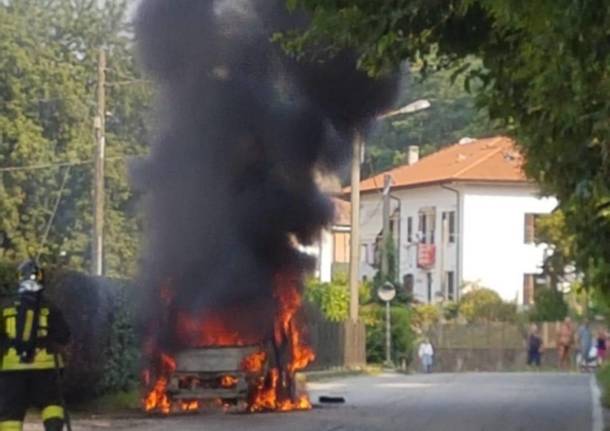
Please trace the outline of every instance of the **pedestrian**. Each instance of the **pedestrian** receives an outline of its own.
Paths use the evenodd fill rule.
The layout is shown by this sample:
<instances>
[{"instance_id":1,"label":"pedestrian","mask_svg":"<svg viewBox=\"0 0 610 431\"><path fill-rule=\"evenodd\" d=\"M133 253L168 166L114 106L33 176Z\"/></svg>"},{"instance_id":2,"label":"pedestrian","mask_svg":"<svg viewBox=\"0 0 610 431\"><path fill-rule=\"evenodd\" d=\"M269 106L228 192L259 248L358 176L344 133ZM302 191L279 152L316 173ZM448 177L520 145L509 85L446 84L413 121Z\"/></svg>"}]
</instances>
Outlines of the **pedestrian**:
<instances>
[{"instance_id":1,"label":"pedestrian","mask_svg":"<svg viewBox=\"0 0 610 431\"><path fill-rule=\"evenodd\" d=\"M540 367L541 363L542 340L538 334L538 329L536 325L532 324L530 328L530 333L528 339L527 366L535 365L534 366Z\"/></svg>"},{"instance_id":2,"label":"pedestrian","mask_svg":"<svg viewBox=\"0 0 610 431\"><path fill-rule=\"evenodd\" d=\"M566 317L562 323L559 329L557 340L557 344L559 361L559 369L569 369L571 366L571 348L573 344L574 338L574 333L570 317Z\"/></svg>"},{"instance_id":3,"label":"pedestrian","mask_svg":"<svg viewBox=\"0 0 610 431\"><path fill-rule=\"evenodd\" d=\"M596 343L598 359L598 362L601 366L605 362L606 358L607 350L607 334L605 328L600 328L597 338Z\"/></svg>"},{"instance_id":4,"label":"pedestrian","mask_svg":"<svg viewBox=\"0 0 610 431\"><path fill-rule=\"evenodd\" d=\"M418 351L418 355L421 361L422 369L424 373L430 373L433 365L434 350L428 338L424 338L422 342L420 343Z\"/></svg>"},{"instance_id":5,"label":"pedestrian","mask_svg":"<svg viewBox=\"0 0 610 431\"><path fill-rule=\"evenodd\" d=\"M21 431L27 409L31 406L40 409L45 431L62 431L65 414L58 381L63 362L58 350L69 342L70 331L60 311L43 296L44 282L43 271L34 260L28 260L20 265L18 269L19 284L17 296L0 301L0 431Z\"/></svg>"},{"instance_id":6,"label":"pedestrian","mask_svg":"<svg viewBox=\"0 0 610 431\"><path fill-rule=\"evenodd\" d=\"M592 333L591 332L588 321L584 320L579 327L578 331L579 361L579 365L586 368L592 358L590 358L590 352L593 345Z\"/></svg>"}]
</instances>

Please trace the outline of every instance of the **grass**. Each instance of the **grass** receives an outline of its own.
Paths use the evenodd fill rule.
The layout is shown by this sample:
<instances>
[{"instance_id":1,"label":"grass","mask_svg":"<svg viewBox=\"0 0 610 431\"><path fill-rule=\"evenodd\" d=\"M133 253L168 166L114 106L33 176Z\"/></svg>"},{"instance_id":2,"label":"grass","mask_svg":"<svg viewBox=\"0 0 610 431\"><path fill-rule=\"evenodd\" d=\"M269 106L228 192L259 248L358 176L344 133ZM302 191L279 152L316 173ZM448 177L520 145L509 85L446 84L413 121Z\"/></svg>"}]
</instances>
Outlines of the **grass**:
<instances>
[{"instance_id":1,"label":"grass","mask_svg":"<svg viewBox=\"0 0 610 431\"><path fill-rule=\"evenodd\" d=\"M610 408L610 364L606 364L598 370L597 374L597 378L602 394L602 398L601 400L604 407Z\"/></svg>"},{"instance_id":2,"label":"grass","mask_svg":"<svg viewBox=\"0 0 610 431\"><path fill-rule=\"evenodd\" d=\"M74 412L79 413L92 414L123 413L132 412L140 409L141 405L141 393L139 389L135 389L127 392L120 392L104 395L93 400L78 404L72 405L71 408Z\"/></svg>"}]
</instances>

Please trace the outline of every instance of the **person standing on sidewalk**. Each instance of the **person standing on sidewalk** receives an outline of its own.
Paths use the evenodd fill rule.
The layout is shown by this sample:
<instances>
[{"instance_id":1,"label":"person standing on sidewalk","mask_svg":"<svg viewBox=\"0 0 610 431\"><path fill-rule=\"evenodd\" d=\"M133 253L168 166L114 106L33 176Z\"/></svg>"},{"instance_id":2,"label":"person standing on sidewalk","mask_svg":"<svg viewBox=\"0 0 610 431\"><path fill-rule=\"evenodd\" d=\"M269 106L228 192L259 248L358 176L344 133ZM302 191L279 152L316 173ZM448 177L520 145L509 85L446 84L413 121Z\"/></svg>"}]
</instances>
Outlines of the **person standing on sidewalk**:
<instances>
[{"instance_id":1,"label":"person standing on sidewalk","mask_svg":"<svg viewBox=\"0 0 610 431\"><path fill-rule=\"evenodd\" d=\"M566 317L564 321L561 325L559 329L557 341L558 354L559 360L559 369L569 369L571 366L571 350L574 340L574 332L572 324L570 317Z\"/></svg>"},{"instance_id":2,"label":"person standing on sidewalk","mask_svg":"<svg viewBox=\"0 0 610 431\"><path fill-rule=\"evenodd\" d=\"M430 373L432 368L433 362L434 350L428 338L424 338L419 346L418 353L421 362L423 373Z\"/></svg>"},{"instance_id":3,"label":"person standing on sidewalk","mask_svg":"<svg viewBox=\"0 0 610 431\"><path fill-rule=\"evenodd\" d=\"M538 329L536 325L532 324L530 328L530 332L528 340L527 365L540 367L541 363L542 340L538 334Z\"/></svg>"},{"instance_id":4,"label":"person standing on sidewalk","mask_svg":"<svg viewBox=\"0 0 610 431\"><path fill-rule=\"evenodd\" d=\"M601 328L598 332L596 343L597 350L598 360L599 365L603 365L606 359L607 349L607 334L605 329Z\"/></svg>"}]
</instances>

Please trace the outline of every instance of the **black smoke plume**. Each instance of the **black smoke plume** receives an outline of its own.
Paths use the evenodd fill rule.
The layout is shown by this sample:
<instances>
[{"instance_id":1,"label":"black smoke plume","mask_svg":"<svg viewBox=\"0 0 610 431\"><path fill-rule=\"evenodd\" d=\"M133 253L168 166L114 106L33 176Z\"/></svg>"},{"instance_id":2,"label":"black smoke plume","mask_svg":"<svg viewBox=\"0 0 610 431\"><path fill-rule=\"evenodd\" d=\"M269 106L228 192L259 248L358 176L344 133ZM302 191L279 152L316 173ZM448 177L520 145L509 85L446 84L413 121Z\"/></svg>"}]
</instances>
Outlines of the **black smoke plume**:
<instances>
[{"instance_id":1,"label":"black smoke plume","mask_svg":"<svg viewBox=\"0 0 610 431\"><path fill-rule=\"evenodd\" d=\"M335 171L349 160L354 129L365 129L370 120L390 104L398 82L394 77L375 81L355 69L355 56L346 52L324 64L299 63L285 56L270 40L272 33L301 23L302 17L287 14L282 0L145 0L138 11L136 27L141 62L158 85L158 122L147 161L134 174L135 184L146 194L146 236L142 282L147 315L160 312L164 303L158 292L163 286L171 291L174 306L195 312L215 307L248 304L258 320L246 322L238 329L267 331L271 324L273 275L290 267L304 273L311 263L295 248L295 241L310 245L333 219L333 205L318 189L313 177L316 170Z\"/></svg>"}]
</instances>

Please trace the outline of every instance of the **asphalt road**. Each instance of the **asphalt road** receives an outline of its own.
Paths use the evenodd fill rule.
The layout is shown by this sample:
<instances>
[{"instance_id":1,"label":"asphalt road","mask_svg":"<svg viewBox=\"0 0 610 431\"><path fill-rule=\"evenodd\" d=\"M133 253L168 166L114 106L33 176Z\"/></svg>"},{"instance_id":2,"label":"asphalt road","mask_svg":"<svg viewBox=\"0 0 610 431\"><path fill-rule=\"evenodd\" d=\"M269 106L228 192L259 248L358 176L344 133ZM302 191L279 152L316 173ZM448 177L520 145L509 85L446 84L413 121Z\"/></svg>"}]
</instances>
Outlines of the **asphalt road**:
<instances>
[{"instance_id":1,"label":"asphalt road","mask_svg":"<svg viewBox=\"0 0 610 431\"><path fill-rule=\"evenodd\" d=\"M385 374L373 377L354 377L310 384L312 399L315 403L320 395L340 395L346 397L346 404L317 406L311 412L248 415L244 414L213 414L163 419L140 419L76 421L73 430L99 431L105 429L137 431L141 430L266 431L284 430L293 431L451 431L601 431L601 424L592 418L596 417L591 386L591 376L582 374L536 373L472 373L468 374L440 374L408 376L393 374Z\"/></svg>"}]
</instances>

